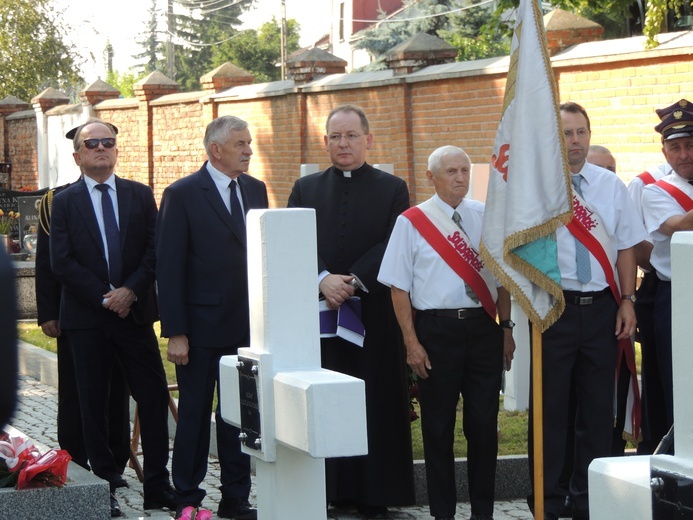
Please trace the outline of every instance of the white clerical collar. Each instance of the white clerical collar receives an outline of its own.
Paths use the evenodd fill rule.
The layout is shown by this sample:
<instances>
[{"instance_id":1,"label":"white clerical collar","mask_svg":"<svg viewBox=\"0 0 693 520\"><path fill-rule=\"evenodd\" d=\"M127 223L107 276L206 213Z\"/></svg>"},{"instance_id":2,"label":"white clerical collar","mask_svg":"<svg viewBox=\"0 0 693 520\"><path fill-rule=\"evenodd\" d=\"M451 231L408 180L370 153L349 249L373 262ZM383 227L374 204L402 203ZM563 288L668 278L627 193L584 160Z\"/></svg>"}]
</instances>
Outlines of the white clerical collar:
<instances>
[{"instance_id":1,"label":"white clerical collar","mask_svg":"<svg viewBox=\"0 0 693 520\"><path fill-rule=\"evenodd\" d=\"M352 176L351 171L343 171L343 176L346 178L351 178Z\"/></svg>"}]
</instances>

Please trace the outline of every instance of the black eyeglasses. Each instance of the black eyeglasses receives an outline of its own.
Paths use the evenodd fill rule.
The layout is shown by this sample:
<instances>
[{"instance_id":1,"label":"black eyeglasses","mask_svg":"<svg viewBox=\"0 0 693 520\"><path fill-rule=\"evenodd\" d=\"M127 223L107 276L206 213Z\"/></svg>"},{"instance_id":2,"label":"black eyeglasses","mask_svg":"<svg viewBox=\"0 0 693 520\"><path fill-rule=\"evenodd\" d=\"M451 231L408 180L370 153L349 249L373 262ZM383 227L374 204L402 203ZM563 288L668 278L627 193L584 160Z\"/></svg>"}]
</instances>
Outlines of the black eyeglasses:
<instances>
[{"instance_id":1,"label":"black eyeglasses","mask_svg":"<svg viewBox=\"0 0 693 520\"><path fill-rule=\"evenodd\" d=\"M116 143L116 138L108 137L110 138L102 138L100 139L96 138L86 139L82 142L87 149L96 149L101 143L104 148L113 148Z\"/></svg>"}]
</instances>

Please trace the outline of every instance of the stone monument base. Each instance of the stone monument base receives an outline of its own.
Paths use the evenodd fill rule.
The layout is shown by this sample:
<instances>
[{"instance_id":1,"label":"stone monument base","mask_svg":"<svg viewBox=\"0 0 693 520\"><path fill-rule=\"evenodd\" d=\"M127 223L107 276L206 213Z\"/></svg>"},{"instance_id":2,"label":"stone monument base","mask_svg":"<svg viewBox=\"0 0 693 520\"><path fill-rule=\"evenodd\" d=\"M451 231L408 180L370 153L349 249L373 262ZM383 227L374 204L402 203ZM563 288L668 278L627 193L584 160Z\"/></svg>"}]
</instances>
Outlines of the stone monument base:
<instances>
[{"instance_id":1,"label":"stone monument base","mask_svg":"<svg viewBox=\"0 0 693 520\"><path fill-rule=\"evenodd\" d=\"M108 483L92 474L73 462L69 463L67 478L67 482L62 488L46 488L17 490L13 488L0 488L0 518L31 520L60 519L75 518L89 518L95 520L110 519L110 496ZM24 434L9 426L5 430L13 436ZM49 449L36 443L35 444L41 453L45 453Z\"/></svg>"}]
</instances>

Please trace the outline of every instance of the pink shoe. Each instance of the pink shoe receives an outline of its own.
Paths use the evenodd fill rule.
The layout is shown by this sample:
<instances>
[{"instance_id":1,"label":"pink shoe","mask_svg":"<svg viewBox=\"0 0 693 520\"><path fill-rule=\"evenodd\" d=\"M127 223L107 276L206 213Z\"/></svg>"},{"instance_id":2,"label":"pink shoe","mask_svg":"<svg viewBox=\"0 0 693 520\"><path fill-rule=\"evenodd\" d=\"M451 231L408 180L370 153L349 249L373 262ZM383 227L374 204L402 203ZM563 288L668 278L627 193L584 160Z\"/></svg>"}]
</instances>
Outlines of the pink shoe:
<instances>
[{"instance_id":1,"label":"pink shoe","mask_svg":"<svg viewBox=\"0 0 693 520\"><path fill-rule=\"evenodd\" d=\"M203 508L199 508L201 509L198 509L197 514L195 518L195 520L207 520L211 519L213 515L211 511Z\"/></svg>"},{"instance_id":2,"label":"pink shoe","mask_svg":"<svg viewBox=\"0 0 693 520\"><path fill-rule=\"evenodd\" d=\"M176 513L175 519L186 520L193 520L197 517L195 514L196 510L194 506L186 506ZM199 519L199 514L198 517Z\"/></svg>"}]
</instances>

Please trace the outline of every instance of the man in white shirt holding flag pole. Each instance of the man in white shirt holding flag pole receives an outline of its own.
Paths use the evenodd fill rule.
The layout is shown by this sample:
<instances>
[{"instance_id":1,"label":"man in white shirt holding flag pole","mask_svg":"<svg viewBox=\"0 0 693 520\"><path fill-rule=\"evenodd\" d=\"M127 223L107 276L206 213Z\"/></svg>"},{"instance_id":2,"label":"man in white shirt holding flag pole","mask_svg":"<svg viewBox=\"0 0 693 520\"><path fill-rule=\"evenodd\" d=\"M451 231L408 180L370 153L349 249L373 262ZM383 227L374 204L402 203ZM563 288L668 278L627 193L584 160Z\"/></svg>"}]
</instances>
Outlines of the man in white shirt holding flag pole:
<instances>
[{"instance_id":1,"label":"man in white shirt holding flag pole","mask_svg":"<svg viewBox=\"0 0 693 520\"><path fill-rule=\"evenodd\" d=\"M589 249L580 256L589 260L595 279L592 284L575 281L574 292L564 293L566 281L576 277L576 243L565 227L573 218L574 195L569 187L571 173L582 173L589 144L589 121L581 121L567 134L564 130L539 7L533 0L521 0L514 34L502 116L495 143L480 249L485 264L522 307L533 325L532 340L533 392L531 408L534 412L533 437L530 441L534 459L535 518L554 520L562 509L567 492L558 483L565 453L568 396L572 369L593 360L600 364L599 381L585 381L576 370L578 409L576 436L577 458L569 492L575 505L572 518L588 518L587 467L594 456L609 455L614 408L604 407L605 400L612 404L618 339L627 338L636 326L631 301L620 302L617 283L613 284L618 302L608 295L607 275ZM643 239L644 229L637 226L637 217L622 183L608 171L587 165L610 177L617 207L604 224L595 216L595 226L614 236L605 265L614 278L614 266L619 265L617 278L625 295L633 295L635 279L635 258L631 247ZM578 209L599 212L603 206L592 208L589 196L586 203L579 198ZM599 416L591 420L586 409L599 404ZM604 326L598 330L592 320L600 312ZM623 229L625 219L632 219L634 229ZM593 230L581 236L580 241L589 241L594 234ZM589 194L593 189L587 181L582 188ZM598 432L595 446L591 443L596 429L605 430ZM570 160L565 147L572 141ZM549 404L541 400L551 396Z\"/></svg>"}]
</instances>

